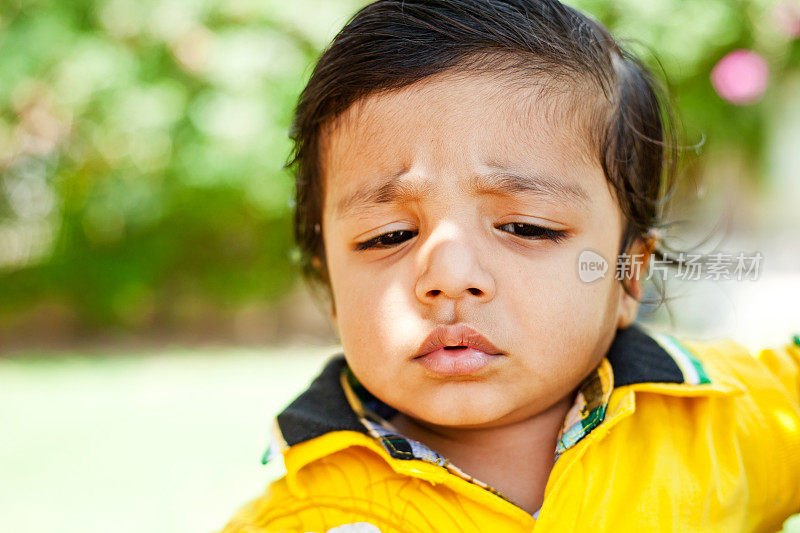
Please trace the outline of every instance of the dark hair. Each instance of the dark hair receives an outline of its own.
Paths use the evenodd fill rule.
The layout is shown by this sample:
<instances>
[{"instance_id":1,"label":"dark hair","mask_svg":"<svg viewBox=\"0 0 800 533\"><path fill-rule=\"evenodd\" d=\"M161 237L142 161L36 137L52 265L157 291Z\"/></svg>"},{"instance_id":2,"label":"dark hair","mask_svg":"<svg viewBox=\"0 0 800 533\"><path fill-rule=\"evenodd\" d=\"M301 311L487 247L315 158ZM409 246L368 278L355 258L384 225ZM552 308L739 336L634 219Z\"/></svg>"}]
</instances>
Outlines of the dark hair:
<instances>
[{"instance_id":1,"label":"dark hair","mask_svg":"<svg viewBox=\"0 0 800 533\"><path fill-rule=\"evenodd\" d=\"M452 71L501 71L535 83L543 74L551 87L587 88L603 97L594 99L601 105L589 111L588 133L608 182L614 187L626 222L619 246L622 254L639 238L644 239L650 229L663 227L663 206L673 190L677 165L675 120L662 87L640 59L622 47L599 22L555 0L379 0L364 7L351 18L320 57L298 102L290 135L295 144L287 166L294 167L296 180L295 229L299 263L307 280L331 292L322 237L323 171L320 160L325 127L358 101L374 93L401 88L436 74ZM663 261L674 261L656 247L652 256Z\"/></svg>"}]
</instances>

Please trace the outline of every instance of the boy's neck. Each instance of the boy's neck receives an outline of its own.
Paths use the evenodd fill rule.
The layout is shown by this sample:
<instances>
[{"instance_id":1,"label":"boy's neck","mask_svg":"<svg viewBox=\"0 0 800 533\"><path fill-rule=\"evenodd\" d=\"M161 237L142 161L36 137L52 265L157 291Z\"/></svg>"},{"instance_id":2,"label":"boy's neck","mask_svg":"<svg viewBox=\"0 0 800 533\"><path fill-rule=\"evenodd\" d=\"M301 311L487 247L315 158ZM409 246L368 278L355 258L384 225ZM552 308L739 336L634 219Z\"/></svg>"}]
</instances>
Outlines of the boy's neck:
<instances>
[{"instance_id":1,"label":"boy's neck","mask_svg":"<svg viewBox=\"0 0 800 533\"><path fill-rule=\"evenodd\" d=\"M485 428L462 428L430 425L399 412L390 422L400 433L424 444L441 454L463 471L499 491L527 512L532 514L541 507L545 487L553 466L557 438L566 415L574 400L574 392L541 413L520 421L501 426Z\"/></svg>"}]
</instances>

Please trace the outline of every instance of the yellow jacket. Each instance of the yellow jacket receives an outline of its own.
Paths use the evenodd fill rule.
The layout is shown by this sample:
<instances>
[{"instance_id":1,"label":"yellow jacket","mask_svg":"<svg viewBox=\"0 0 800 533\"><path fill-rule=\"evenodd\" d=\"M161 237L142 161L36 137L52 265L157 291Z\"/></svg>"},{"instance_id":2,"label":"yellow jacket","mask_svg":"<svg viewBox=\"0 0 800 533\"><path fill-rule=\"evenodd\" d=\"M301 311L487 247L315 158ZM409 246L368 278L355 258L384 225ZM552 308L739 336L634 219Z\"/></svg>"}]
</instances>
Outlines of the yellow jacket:
<instances>
[{"instance_id":1,"label":"yellow jacket","mask_svg":"<svg viewBox=\"0 0 800 533\"><path fill-rule=\"evenodd\" d=\"M559 436L556 461L545 489L544 503L536 519L494 489L466 474L433 450L395 433L386 421L394 410L370 395L353 377L341 353L331 359L313 383L276 418L275 430L288 473L269 485L266 492L241 508L221 533L324 532L339 525L368 522L384 533L449 532L614 531L727 532L778 531L788 516L800 512L800 339L779 348L762 350L755 357L731 339L709 342L682 340L635 325L619 332L600 366L583 384Z\"/></svg>"}]
</instances>

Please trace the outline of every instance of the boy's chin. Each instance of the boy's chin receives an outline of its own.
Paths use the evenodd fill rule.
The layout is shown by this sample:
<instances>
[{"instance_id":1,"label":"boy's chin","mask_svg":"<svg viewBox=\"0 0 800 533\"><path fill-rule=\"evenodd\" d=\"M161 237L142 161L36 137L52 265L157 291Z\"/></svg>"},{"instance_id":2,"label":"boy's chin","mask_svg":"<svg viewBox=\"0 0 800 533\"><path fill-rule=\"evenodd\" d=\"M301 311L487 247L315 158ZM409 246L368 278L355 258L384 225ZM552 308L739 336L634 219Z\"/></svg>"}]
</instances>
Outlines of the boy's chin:
<instances>
[{"instance_id":1,"label":"boy's chin","mask_svg":"<svg viewBox=\"0 0 800 533\"><path fill-rule=\"evenodd\" d=\"M502 424L505 413L500 411L494 406L482 406L466 405L462 402L455 402L450 405L444 405L430 406L413 418L426 425L467 429L487 428Z\"/></svg>"}]
</instances>

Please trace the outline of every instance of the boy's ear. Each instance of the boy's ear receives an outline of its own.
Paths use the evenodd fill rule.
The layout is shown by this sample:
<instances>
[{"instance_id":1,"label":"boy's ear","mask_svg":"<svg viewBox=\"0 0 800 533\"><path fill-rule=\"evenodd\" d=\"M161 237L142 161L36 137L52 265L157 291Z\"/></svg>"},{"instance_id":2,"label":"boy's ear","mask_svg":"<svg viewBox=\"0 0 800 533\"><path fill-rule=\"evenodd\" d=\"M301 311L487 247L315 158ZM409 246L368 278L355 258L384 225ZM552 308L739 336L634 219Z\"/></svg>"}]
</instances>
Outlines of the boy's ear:
<instances>
[{"instance_id":1,"label":"boy's ear","mask_svg":"<svg viewBox=\"0 0 800 533\"><path fill-rule=\"evenodd\" d=\"M642 285L643 279L646 275L651 254L642 238L636 240L629 250L625 278L620 283L627 285L632 296L622 286L620 292L620 300L618 308L618 319L617 328L623 329L631 325L636 318L643 292Z\"/></svg>"}]
</instances>

